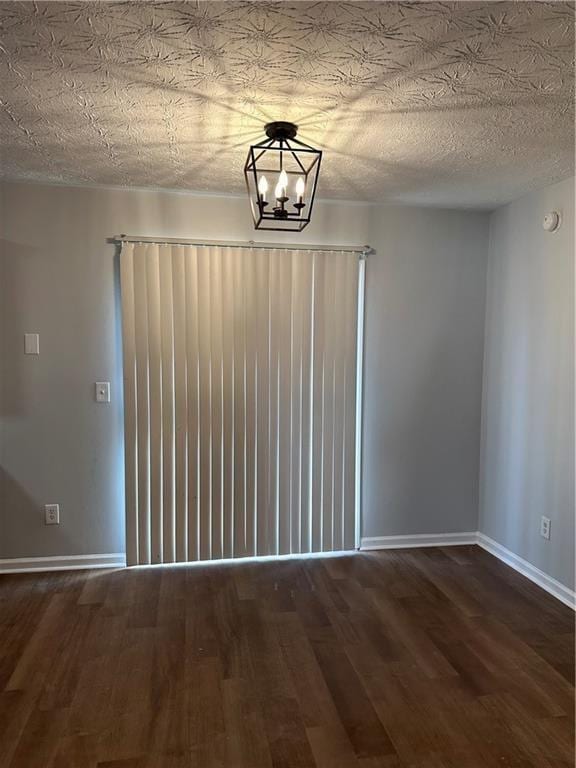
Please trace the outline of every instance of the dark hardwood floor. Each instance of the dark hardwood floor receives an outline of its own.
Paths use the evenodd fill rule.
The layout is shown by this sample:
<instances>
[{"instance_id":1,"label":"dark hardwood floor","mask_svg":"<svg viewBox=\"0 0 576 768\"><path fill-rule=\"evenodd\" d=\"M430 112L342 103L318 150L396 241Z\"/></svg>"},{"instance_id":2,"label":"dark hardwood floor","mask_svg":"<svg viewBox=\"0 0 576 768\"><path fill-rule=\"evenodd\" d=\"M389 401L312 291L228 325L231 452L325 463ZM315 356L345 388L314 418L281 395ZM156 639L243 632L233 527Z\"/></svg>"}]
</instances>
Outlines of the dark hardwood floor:
<instances>
[{"instance_id":1,"label":"dark hardwood floor","mask_svg":"<svg viewBox=\"0 0 576 768\"><path fill-rule=\"evenodd\" d=\"M308 768L571 768L574 764L574 613L477 547L372 552L324 559L0 576L0 767L5 768Z\"/></svg>"}]
</instances>

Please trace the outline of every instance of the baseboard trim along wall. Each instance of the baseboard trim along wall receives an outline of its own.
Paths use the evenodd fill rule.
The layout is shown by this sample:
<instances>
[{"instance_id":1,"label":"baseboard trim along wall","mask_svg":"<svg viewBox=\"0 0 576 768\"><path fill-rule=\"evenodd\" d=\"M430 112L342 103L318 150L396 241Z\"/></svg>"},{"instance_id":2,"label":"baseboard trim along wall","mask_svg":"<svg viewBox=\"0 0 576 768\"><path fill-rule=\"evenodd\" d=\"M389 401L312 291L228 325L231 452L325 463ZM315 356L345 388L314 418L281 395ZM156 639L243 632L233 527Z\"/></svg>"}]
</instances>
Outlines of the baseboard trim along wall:
<instances>
[{"instance_id":1,"label":"baseboard trim along wall","mask_svg":"<svg viewBox=\"0 0 576 768\"><path fill-rule=\"evenodd\" d=\"M16 573L39 572L84 569L109 568L121 568L126 566L125 553L114 553L112 554L97 554L66 556L19 558L0 559L0 573Z\"/></svg>"},{"instance_id":2,"label":"baseboard trim along wall","mask_svg":"<svg viewBox=\"0 0 576 768\"><path fill-rule=\"evenodd\" d=\"M405 535L361 538L360 551L411 548L453 546L460 545L478 545L503 562L526 577L569 607L576 610L576 593L538 568L481 532L465 532L459 533ZM17 573L106 568L126 568L125 553L106 554L0 559L0 573Z\"/></svg>"},{"instance_id":3,"label":"baseboard trim along wall","mask_svg":"<svg viewBox=\"0 0 576 768\"><path fill-rule=\"evenodd\" d=\"M408 535L362 538L360 550L372 550L463 545L478 545L503 562L514 569L571 608L576 610L576 593L513 552L481 532L468 532L464 533L428 534Z\"/></svg>"},{"instance_id":4,"label":"baseboard trim along wall","mask_svg":"<svg viewBox=\"0 0 576 768\"><path fill-rule=\"evenodd\" d=\"M477 532L464 532L462 533L428 534L400 535L392 536L361 538L360 550L372 550L444 546L477 544Z\"/></svg>"},{"instance_id":5,"label":"baseboard trim along wall","mask_svg":"<svg viewBox=\"0 0 576 768\"><path fill-rule=\"evenodd\" d=\"M576 609L576 593L529 562L481 532L477 533L477 544L509 566L529 579L572 609Z\"/></svg>"}]
</instances>

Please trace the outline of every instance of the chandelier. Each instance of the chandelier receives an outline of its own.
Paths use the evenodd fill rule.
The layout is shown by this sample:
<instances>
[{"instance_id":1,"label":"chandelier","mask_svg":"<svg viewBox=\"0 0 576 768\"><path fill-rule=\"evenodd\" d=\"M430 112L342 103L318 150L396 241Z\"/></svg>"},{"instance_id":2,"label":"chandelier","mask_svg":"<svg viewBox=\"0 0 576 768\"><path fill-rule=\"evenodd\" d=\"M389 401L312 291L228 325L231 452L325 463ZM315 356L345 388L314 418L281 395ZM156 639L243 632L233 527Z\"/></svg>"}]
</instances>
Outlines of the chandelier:
<instances>
[{"instance_id":1,"label":"chandelier","mask_svg":"<svg viewBox=\"0 0 576 768\"><path fill-rule=\"evenodd\" d=\"M266 139L250 147L244 170L245 177L254 221L255 229L285 231L301 231L310 221L317 184L322 152L296 139L297 126L289 122L273 122L265 125Z\"/></svg>"}]
</instances>

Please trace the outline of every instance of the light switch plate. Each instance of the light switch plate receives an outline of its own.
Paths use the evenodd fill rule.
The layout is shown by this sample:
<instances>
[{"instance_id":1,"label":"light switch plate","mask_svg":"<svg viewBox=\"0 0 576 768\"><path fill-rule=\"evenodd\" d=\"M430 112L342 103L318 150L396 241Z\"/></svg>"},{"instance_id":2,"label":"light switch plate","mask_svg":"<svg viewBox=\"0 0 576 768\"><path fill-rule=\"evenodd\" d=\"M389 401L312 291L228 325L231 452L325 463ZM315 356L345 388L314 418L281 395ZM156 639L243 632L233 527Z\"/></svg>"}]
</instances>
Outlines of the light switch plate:
<instances>
[{"instance_id":1,"label":"light switch plate","mask_svg":"<svg viewBox=\"0 0 576 768\"><path fill-rule=\"evenodd\" d=\"M110 402L110 382L95 382L95 398L97 402Z\"/></svg>"},{"instance_id":2,"label":"light switch plate","mask_svg":"<svg viewBox=\"0 0 576 768\"><path fill-rule=\"evenodd\" d=\"M25 354L32 355L39 355L39 333L24 333L24 350Z\"/></svg>"}]
</instances>

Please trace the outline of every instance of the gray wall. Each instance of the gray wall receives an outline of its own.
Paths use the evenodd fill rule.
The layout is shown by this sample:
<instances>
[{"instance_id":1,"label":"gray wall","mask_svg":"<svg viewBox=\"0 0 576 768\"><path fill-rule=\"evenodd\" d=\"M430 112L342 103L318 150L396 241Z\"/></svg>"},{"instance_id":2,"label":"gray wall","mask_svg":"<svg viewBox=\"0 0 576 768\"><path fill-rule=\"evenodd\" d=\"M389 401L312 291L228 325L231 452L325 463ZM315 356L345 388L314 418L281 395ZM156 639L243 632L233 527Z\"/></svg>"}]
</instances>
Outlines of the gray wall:
<instances>
[{"instance_id":1,"label":"gray wall","mask_svg":"<svg viewBox=\"0 0 576 768\"><path fill-rule=\"evenodd\" d=\"M363 503L365 536L477 531L479 446L488 218L486 214L406 209L375 210L370 240L379 246L377 255L369 260L367 268Z\"/></svg>"},{"instance_id":2,"label":"gray wall","mask_svg":"<svg viewBox=\"0 0 576 768\"><path fill-rule=\"evenodd\" d=\"M109 236L123 232L142 235L234 239L254 239L245 200L152 191L73 188L8 183L2 187L0 374L5 389L0 403L0 558L122 552L124 547L122 446L121 361L114 247L105 242ZM313 244L355 244L369 242L378 250L368 264L365 397L364 536L476 529L481 364L487 215L412 209L397 209L338 203L321 203L303 238ZM44 527L41 506L49 501L61 503L61 526ZM111 380L113 401L107 406L93 402L93 381ZM23 333L40 331L40 357L23 356ZM279 233L269 233L268 240L279 240Z\"/></svg>"},{"instance_id":3,"label":"gray wall","mask_svg":"<svg viewBox=\"0 0 576 768\"><path fill-rule=\"evenodd\" d=\"M105 240L120 232L177 237L254 239L247 201L239 197L222 198L151 191L93 189L6 183L2 189L0 328L0 379L4 382L0 431L0 557L18 557L112 553L124 551L124 522L122 381L115 248ZM323 204L315 211L314 224L306 231L306 242L363 244L368 227L369 206ZM93 385L96 380L111 380L112 402L108 405L94 403ZM43 524L43 504L52 502L61 503L61 525L48 527ZM23 333L40 332L40 357L23 355ZM268 240L280 240L280 233L271 232Z\"/></svg>"},{"instance_id":4,"label":"gray wall","mask_svg":"<svg viewBox=\"0 0 576 768\"><path fill-rule=\"evenodd\" d=\"M574 203L574 179L569 179L505 206L491 215L488 274L483 403L480 524L481 531L569 587L574 585ZM550 210L559 210L564 218L561 229L551 235L541 228L542 217ZM552 519L551 540L542 539L539 533L542 514Z\"/></svg>"}]
</instances>

